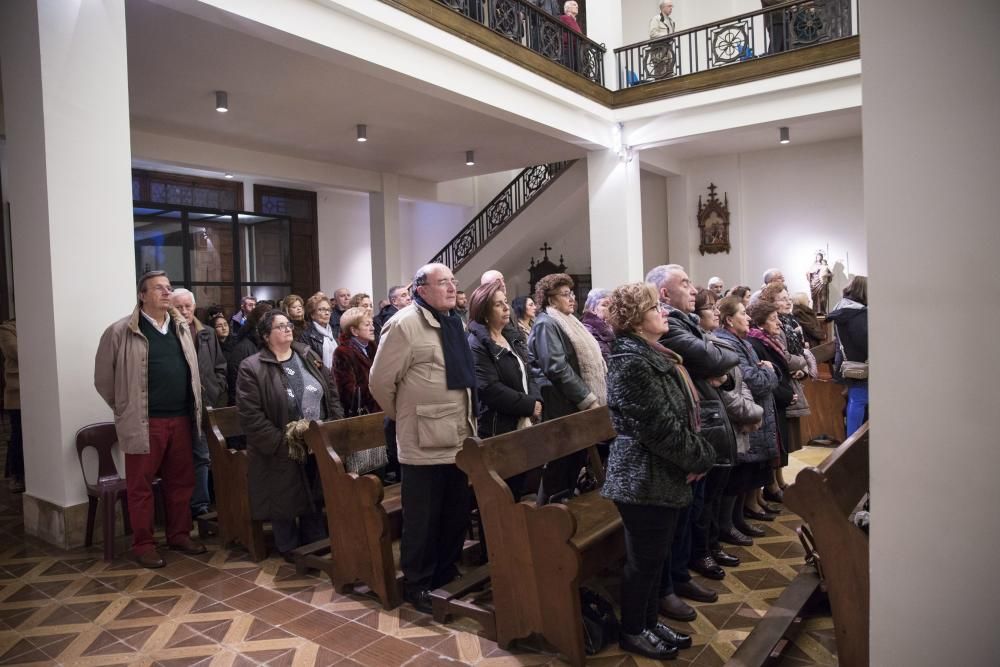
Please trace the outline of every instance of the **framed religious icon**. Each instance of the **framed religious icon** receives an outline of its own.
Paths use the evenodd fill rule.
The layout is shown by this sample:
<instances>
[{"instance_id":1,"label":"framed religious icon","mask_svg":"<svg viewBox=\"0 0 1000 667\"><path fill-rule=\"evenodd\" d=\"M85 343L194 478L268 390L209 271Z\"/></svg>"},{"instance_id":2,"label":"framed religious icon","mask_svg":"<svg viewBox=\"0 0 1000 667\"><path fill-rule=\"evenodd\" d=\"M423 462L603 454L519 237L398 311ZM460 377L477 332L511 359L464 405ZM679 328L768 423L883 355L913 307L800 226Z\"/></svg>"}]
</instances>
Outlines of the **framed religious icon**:
<instances>
[{"instance_id":1,"label":"framed religious icon","mask_svg":"<svg viewBox=\"0 0 1000 667\"><path fill-rule=\"evenodd\" d=\"M729 231L730 223L730 214L728 208L728 195L724 192L724 201L718 200L716 194L717 187L712 183L708 186L709 194L708 200L703 203L701 195L699 196L697 220L700 232L700 242L699 249L701 254L729 253L731 248Z\"/></svg>"}]
</instances>

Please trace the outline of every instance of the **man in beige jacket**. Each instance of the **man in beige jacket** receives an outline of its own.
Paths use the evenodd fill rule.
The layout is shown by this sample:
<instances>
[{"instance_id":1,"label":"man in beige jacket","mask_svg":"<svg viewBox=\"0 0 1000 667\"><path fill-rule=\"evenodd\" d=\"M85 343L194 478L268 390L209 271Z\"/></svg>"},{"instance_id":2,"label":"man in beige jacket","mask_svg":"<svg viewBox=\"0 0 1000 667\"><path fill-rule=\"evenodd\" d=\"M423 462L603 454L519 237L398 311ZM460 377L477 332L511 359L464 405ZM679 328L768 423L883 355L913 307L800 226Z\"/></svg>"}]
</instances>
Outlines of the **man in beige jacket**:
<instances>
[{"instance_id":1,"label":"man in beige jacket","mask_svg":"<svg viewBox=\"0 0 1000 667\"><path fill-rule=\"evenodd\" d=\"M458 575L456 564L461 554L471 501L466 475L455 465L455 457L465 438L477 433L474 409L475 367L462 322L455 312L457 283L450 269L442 264L428 264L417 271L414 280L415 299L385 324L370 375L370 391L389 418L395 420L402 479L403 528L401 547L401 568L405 577L404 598L421 611L431 612L430 590L445 585Z\"/></svg>"},{"instance_id":2,"label":"man in beige jacket","mask_svg":"<svg viewBox=\"0 0 1000 667\"><path fill-rule=\"evenodd\" d=\"M138 304L132 314L110 325L101 337L95 360L95 388L114 413L116 431L120 447L125 456L127 494L133 538L132 551L140 565L151 568L163 567L164 562L157 552L153 537L154 515L152 484L156 476L161 477L166 515L166 536L169 547L189 554L205 553L205 547L190 538L192 523L189 506L194 485L192 453L192 434L200 432L201 406L201 389L197 356L188 323L170 304L172 288L165 271L152 271L143 275L138 282Z\"/></svg>"}]
</instances>

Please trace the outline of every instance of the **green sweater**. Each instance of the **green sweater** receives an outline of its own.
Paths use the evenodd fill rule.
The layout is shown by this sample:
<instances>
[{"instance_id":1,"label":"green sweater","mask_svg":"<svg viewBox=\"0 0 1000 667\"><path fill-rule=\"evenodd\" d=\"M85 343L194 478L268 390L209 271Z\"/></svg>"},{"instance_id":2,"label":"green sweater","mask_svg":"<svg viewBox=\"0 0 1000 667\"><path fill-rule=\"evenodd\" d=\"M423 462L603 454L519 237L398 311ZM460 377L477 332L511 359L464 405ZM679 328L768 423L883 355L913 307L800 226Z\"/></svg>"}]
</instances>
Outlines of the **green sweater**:
<instances>
[{"instance_id":1,"label":"green sweater","mask_svg":"<svg viewBox=\"0 0 1000 667\"><path fill-rule=\"evenodd\" d=\"M139 320L140 331L148 341L147 379L148 389L148 409L150 418L165 418L191 415L193 402L190 373L179 339L171 322L166 334L162 334L140 313Z\"/></svg>"}]
</instances>

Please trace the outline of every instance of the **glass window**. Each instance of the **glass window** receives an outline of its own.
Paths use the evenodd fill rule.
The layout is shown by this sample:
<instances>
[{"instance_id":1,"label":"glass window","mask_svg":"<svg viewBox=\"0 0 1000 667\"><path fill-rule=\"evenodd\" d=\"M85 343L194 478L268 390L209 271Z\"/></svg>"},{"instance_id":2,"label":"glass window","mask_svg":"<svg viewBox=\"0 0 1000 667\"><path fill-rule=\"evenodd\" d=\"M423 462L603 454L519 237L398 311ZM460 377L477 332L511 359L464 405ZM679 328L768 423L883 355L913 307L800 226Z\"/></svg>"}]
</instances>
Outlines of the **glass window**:
<instances>
[{"instance_id":1,"label":"glass window","mask_svg":"<svg viewBox=\"0 0 1000 667\"><path fill-rule=\"evenodd\" d=\"M266 218L259 216L248 216L240 215L239 248L242 267L240 280L247 283L290 283L290 240L289 223L287 219Z\"/></svg>"},{"instance_id":2,"label":"glass window","mask_svg":"<svg viewBox=\"0 0 1000 667\"><path fill-rule=\"evenodd\" d=\"M147 218L139 216L135 218L134 237L137 275L141 275L146 272L156 270L165 270L172 280L184 281L184 265L182 224L178 222L171 222L155 218Z\"/></svg>"},{"instance_id":3,"label":"glass window","mask_svg":"<svg viewBox=\"0 0 1000 667\"><path fill-rule=\"evenodd\" d=\"M232 220L231 215L219 218L205 219L189 222L188 229L190 248L190 282L221 282L232 283L235 277L234 268L234 249Z\"/></svg>"},{"instance_id":4,"label":"glass window","mask_svg":"<svg viewBox=\"0 0 1000 667\"><path fill-rule=\"evenodd\" d=\"M236 311L236 302L235 289L231 286L213 286L200 285L194 284L189 289L194 293L196 302L199 308L211 309L215 306L219 306L230 316Z\"/></svg>"}]
</instances>

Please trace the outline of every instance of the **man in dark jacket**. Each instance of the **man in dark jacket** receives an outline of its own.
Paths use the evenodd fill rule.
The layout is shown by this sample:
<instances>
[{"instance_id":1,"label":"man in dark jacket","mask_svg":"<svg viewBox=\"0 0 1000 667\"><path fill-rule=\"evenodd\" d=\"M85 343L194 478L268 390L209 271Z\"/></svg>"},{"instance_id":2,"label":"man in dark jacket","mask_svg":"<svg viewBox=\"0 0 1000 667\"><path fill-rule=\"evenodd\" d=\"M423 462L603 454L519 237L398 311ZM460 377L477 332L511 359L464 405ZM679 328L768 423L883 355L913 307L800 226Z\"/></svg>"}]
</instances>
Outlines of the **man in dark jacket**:
<instances>
[{"instance_id":1,"label":"man in dark jacket","mask_svg":"<svg viewBox=\"0 0 1000 667\"><path fill-rule=\"evenodd\" d=\"M375 341L378 342L383 327L397 312L411 303L411 299L408 285L398 285L390 288L388 292L389 304L382 309L375 317L373 322L375 331Z\"/></svg>"},{"instance_id":2,"label":"man in dark jacket","mask_svg":"<svg viewBox=\"0 0 1000 667\"><path fill-rule=\"evenodd\" d=\"M736 438L717 389L732 380L726 374L740 362L734 352L706 338L693 315L697 291L682 266L676 265L662 265L650 270L645 281L656 286L662 303L669 305L669 330L659 342L683 357L683 363L696 387L701 403L701 433L717 450L717 464L709 474L693 486L694 502L680 514L671 553L661 580L661 609L665 615L676 620L689 621L697 617L694 609L679 598L684 597L703 602L715 602L718 598L717 593L695 582L688 571L688 566L708 578L722 579L725 575L716 558L728 565L738 565L740 560L725 553L715 545L709 545L708 525L713 513L717 513L722 491L728 478L729 467L735 462Z\"/></svg>"},{"instance_id":3,"label":"man in dark jacket","mask_svg":"<svg viewBox=\"0 0 1000 667\"><path fill-rule=\"evenodd\" d=\"M202 392L202 406L215 408L226 407L228 400L227 371L228 365L214 330L206 328L194 315L196 304L194 294L187 289L178 288L171 294L171 303L187 322L190 330L194 333L193 337L197 354ZM204 433L193 434L192 443L195 483L191 499L191 514L195 518L209 511L210 497L209 475L211 461L207 442Z\"/></svg>"}]
</instances>

